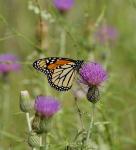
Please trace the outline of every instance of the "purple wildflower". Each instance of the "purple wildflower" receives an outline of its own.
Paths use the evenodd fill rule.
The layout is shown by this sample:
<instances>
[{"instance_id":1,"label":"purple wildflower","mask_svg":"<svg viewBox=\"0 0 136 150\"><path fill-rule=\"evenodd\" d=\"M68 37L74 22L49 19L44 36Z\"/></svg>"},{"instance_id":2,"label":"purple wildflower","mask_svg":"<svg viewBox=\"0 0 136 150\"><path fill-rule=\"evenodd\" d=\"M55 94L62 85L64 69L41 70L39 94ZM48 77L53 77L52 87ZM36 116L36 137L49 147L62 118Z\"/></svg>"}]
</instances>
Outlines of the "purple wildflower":
<instances>
[{"instance_id":1,"label":"purple wildflower","mask_svg":"<svg viewBox=\"0 0 136 150\"><path fill-rule=\"evenodd\" d=\"M87 94L87 98L90 102L95 103L99 100L99 90L98 88L102 83L103 82L107 79L107 74L106 72L100 64L92 62L87 63L83 64L80 70L79 71L81 78L81 82L87 85L88 85L89 88Z\"/></svg>"},{"instance_id":2,"label":"purple wildflower","mask_svg":"<svg viewBox=\"0 0 136 150\"><path fill-rule=\"evenodd\" d=\"M74 0L54 0L54 4L56 8L62 12L65 12L71 9L74 4Z\"/></svg>"},{"instance_id":3,"label":"purple wildflower","mask_svg":"<svg viewBox=\"0 0 136 150\"><path fill-rule=\"evenodd\" d=\"M35 105L35 109L37 113L46 118L49 118L53 116L60 108L60 103L52 97L50 96L39 96L36 98Z\"/></svg>"},{"instance_id":4,"label":"purple wildflower","mask_svg":"<svg viewBox=\"0 0 136 150\"><path fill-rule=\"evenodd\" d=\"M102 43L100 44L104 44L108 42L113 42L117 39L118 35L118 33L116 29L117 28L111 27L113 26L109 26L105 24L103 24L103 25L99 27L95 33L95 35L94 35L97 42Z\"/></svg>"},{"instance_id":5,"label":"purple wildflower","mask_svg":"<svg viewBox=\"0 0 136 150\"><path fill-rule=\"evenodd\" d=\"M106 72L100 64L92 62L88 62L90 63L86 63L81 67L80 72L81 78L82 76L81 82L82 82L88 85L89 86L91 85L98 86L104 81L107 79L107 74Z\"/></svg>"},{"instance_id":6,"label":"purple wildflower","mask_svg":"<svg viewBox=\"0 0 136 150\"><path fill-rule=\"evenodd\" d=\"M7 73L13 71L18 71L20 68L21 67L20 64L17 63L18 59L15 55L11 54L3 54L1 55L0 56L0 73Z\"/></svg>"}]
</instances>

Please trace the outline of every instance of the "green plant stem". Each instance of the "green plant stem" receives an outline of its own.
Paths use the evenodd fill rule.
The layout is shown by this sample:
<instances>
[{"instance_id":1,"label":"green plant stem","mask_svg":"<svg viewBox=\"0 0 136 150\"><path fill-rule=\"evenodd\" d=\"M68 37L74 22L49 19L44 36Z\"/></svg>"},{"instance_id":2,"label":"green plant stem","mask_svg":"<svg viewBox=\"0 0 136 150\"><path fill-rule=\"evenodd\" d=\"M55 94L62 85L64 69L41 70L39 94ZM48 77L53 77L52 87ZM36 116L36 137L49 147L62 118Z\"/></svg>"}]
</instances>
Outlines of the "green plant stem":
<instances>
[{"instance_id":1,"label":"green plant stem","mask_svg":"<svg viewBox=\"0 0 136 150\"><path fill-rule=\"evenodd\" d=\"M89 144L90 133L92 135L91 131L92 132L93 131L94 121L94 114L95 108L95 104L92 104L92 109L90 122L89 127L87 132L86 141L86 148Z\"/></svg>"},{"instance_id":2,"label":"green plant stem","mask_svg":"<svg viewBox=\"0 0 136 150\"><path fill-rule=\"evenodd\" d=\"M40 148L42 145L42 136L40 136Z\"/></svg>"},{"instance_id":3,"label":"green plant stem","mask_svg":"<svg viewBox=\"0 0 136 150\"><path fill-rule=\"evenodd\" d=\"M28 112L26 114L26 118L28 127L28 131L31 132L32 131L31 122L30 116ZM32 148L32 150L36 150L36 148Z\"/></svg>"},{"instance_id":4,"label":"green plant stem","mask_svg":"<svg viewBox=\"0 0 136 150\"><path fill-rule=\"evenodd\" d=\"M28 131L31 132L32 130L30 118L30 116L28 112L26 114L26 118L28 127Z\"/></svg>"},{"instance_id":5,"label":"green plant stem","mask_svg":"<svg viewBox=\"0 0 136 150\"><path fill-rule=\"evenodd\" d=\"M43 150L48 150L49 149L48 142L48 134L47 132L44 136L44 141L45 149Z\"/></svg>"}]
</instances>

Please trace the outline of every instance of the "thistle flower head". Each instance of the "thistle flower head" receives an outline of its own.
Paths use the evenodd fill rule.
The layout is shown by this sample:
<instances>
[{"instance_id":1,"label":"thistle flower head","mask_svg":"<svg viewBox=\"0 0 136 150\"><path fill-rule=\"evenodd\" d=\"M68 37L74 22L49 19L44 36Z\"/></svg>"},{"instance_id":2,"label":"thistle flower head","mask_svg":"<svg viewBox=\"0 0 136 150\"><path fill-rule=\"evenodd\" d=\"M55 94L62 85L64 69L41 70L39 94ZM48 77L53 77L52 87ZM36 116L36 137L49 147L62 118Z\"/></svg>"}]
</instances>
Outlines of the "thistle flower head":
<instances>
[{"instance_id":1,"label":"thistle flower head","mask_svg":"<svg viewBox=\"0 0 136 150\"><path fill-rule=\"evenodd\" d=\"M71 9L74 4L74 0L54 0L54 4L56 8L60 11L65 12Z\"/></svg>"},{"instance_id":2,"label":"thistle flower head","mask_svg":"<svg viewBox=\"0 0 136 150\"><path fill-rule=\"evenodd\" d=\"M104 24L100 26L95 33L95 35L94 35L97 42L101 43L102 44L109 42L113 42L117 39L118 35L118 33L115 27L110 26L106 24Z\"/></svg>"},{"instance_id":3,"label":"thistle flower head","mask_svg":"<svg viewBox=\"0 0 136 150\"><path fill-rule=\"evenodd\" d=\"M100 64L92 62L87 63L83 64L80 70L79 71L81 78L81 82L87 85L88 85L89 88L88 89L87 95L86 95L88 100L93 103L96 103L99 99L99 87L102 83L103 82L107 79L107 74L106 72Z\"/></svg>"},{"instance_id":4,"label":"thistle flower head","mask_svg":"<svg viewBox=\"0 0 136 150\"><path fill-rule=\"evenodd\" d=\"M52 97L50 96L39 96L36 98L35 105L35 109L38 114L46 118L49 118L53 116L60 108L60 103Z\"/></svg>"},{"instance_id":5,"label":"thistle flower head","mask_svg":"<svg viewBox=\"0 0 136 150\"><path fill-rule=\"evenodd\" d=\"M90 88L93 84L93 86L98 86L104 81L107 79L107 74L106 72L100 64L92 62L87 63L83 64L79 72L80 72L81 78L81 82L89 86Z\"/></svg>"},{"instance_id":6,"label":"thistle flower head","mask_svg":"<svg viewBox=\"0 0 136 150\"><path fill-rule=\"evenodd\" d=\"M18 59L15 55L11 54L3 54L1 55L0 56L0 73L6 73L14 71L18 71L20 68L21 67L20 64L17 63Z\"/></svg>"}]
</instances>

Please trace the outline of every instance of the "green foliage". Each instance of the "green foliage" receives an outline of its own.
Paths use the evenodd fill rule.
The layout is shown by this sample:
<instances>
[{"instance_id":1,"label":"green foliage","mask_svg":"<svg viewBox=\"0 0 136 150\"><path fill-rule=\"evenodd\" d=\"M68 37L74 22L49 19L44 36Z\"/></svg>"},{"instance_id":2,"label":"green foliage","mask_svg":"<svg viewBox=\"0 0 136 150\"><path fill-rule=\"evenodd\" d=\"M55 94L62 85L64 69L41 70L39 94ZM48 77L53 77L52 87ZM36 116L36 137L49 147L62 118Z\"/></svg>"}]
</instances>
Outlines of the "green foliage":
<instances>
[{"instance_id":1,"label":"green foliage","mask_svg":"<svg viewBox=\"0 0 136 150\"><path fill-rule=\"evenodd\" d=\"M26 139L28 133L24 115L19 109L19 95L21 90L28 90L34 100L37 95L51 95L59 98L62 104L62 111L53 118L53 127L46 140L49 145L47 145L46 149L51 150L78 150L82 149L87 150L84 146L84 136L86 135L86 131L82 130L80 119L75 104L73 92L72 90L65 93L57 92L50 87L43 74L38 73L33 69L32 64L34 60L43 57L58 56L76 59L93 60L95 57L95 60L102 63L108 71L109 77L106 85L102 86L101 97L100 101L96 105L93 133L91 140L92 145L90 144L88 149L109 150L129 150L127 149L136 150L136 119L135 115L136 111L136 84L135 86L136 78L136 32L135 28L136 22L136 4L134 0L130 0L126 1L122 0L101 0L97 1L93 0L77 0L74 7L66 14L64 16L57 11L50 0L39 0L39 4L38 4L32 0L29 4L28 1L10 0L5 1L0 1L0 53L12 53L19 56L22 67L20 72L12 72L8 74L8 80L5 81L2 74L0 74L0 127L0 150L8 149L21 150L28 149L28 145ZM108 43L100 44L95 41L93 35L99 26L104 23L111 25L117 29L118 37L114 43ZM78 101L78 104L82 114L85 129L88 128L90 117L90 107L85 97ZM42 27L43 29L43 33L40 37L38 29L40 17L44 23ZM62 30L65 34L61 40L61 34ZM77 86L75 81L73 89Z\"/></svg>"}]
</instances>

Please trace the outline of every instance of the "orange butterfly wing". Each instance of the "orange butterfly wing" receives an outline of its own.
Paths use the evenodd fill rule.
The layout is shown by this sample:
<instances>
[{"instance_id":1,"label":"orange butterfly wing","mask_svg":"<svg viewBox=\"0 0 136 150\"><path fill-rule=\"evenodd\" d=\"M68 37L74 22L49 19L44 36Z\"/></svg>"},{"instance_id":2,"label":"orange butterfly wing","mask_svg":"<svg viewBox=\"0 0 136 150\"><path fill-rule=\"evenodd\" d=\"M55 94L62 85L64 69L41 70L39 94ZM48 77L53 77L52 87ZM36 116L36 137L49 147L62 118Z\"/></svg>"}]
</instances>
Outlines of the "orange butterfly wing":
<instances>
[{"instance_id":1,"label":"orange butterfly wing","mask_svg":"<svg viewBox=\"0 0 136 150\"><path fill-rule=\"evenodd\" d=\"M83 62L84 61L76 60L78 61L66 58L52 57L51 57L49 58L39 59L33 63L33 67L38 70L45 73L47 76L49 84L57 90L62 91L66 91L70 89L72 85L72 82L75 76L77 71L78 71L81 66Z\"/></svg>"}]
</instances>

